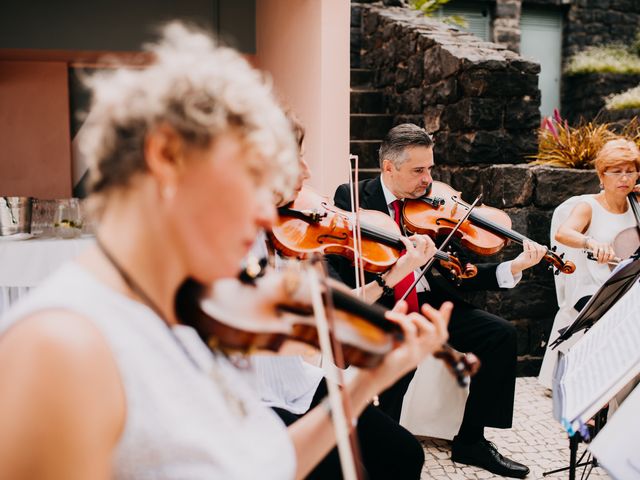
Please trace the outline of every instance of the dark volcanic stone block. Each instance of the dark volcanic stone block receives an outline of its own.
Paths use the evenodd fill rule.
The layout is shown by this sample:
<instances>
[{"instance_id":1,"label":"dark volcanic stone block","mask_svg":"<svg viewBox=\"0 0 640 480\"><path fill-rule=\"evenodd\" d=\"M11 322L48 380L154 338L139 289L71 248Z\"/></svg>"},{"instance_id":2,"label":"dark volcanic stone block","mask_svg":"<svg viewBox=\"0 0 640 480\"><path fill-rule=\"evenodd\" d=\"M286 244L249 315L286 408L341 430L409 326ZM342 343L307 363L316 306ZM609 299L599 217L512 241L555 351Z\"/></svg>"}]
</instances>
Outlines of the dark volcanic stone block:
<instances>
[{"instance_id":1,"label":"dark volcanic stone block","mask_svg":"<svg viewBox=\"0 0 640 480\"><path fill-rule=\"evenodd\" d=\"M596 193L598 190L599 180L594 170L579 170L548 167L540 166L542 167L534 167L536 178L536 189L534 201L536 206L546 208L551 207L555 207L571 196L587 193Z\"/></svg>"},{"instance_id":2,"label":"dark volcanic stone block","mask_svg":"<svg viewBox=\"0 0 640 480\"><path fill-rule=\"evenodd\" d=\"M507 101L505 108L505 117L504 122L506 128L515 128L520 129L531 128L536 129L540 124L541 119L540 110L540 102L539 98L533 98L529 96L528 96Z\"/></svg>"},{"instance_id":3,"label":"dark volcanic stone block","mask_svg":"<svg viewBox=\"0 0 640 480\"><path fill-rule=\"evenodd\" d=\"M507 208L523 206L531 203L533 197L534 187L534 174L531 168L527 166L501 165L496 165L490 168L485 169L483 179L483 190L484 196L483 200L486 204L495 206L501 208Z\"/></svg>"},{"instance_id":4,"label":"dark volcanic stone block","mask_svg":"<svg viewBox=\"0 0 640 480\"><path fill-rule=\"evenodd\" d=\"M424 86L424 101L425 105L450 104L457 102L459 98L457 85L457 81L455 77L451 77L430 85Z\"/></svg>"},{"instance_id":5,"label":"dark volcanic stone block","mask_svg":"<svg viewBox=\"0 0 640 480\"><path fill-rule=\"evenodd\" d=\"M458 102L447 107L443 114L442 120L447 124L449 129L453 131L458 130L465 130L473 128L484 130L490 130L502 127L504 105L502 99L484 98L475 98L464 98Z\"/></svg>"}]
</instances>

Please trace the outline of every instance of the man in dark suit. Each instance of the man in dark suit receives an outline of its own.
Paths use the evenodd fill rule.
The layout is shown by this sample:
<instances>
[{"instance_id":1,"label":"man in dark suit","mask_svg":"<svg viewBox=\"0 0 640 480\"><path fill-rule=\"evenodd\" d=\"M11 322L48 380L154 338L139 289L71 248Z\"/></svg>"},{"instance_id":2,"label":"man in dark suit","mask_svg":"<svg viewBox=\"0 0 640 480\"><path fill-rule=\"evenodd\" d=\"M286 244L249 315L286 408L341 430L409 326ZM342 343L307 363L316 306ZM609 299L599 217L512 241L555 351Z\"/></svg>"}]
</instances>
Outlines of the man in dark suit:
<instances>
[{"instance_id":1,"label":"man in dark suit","mask_svg":"<svg viewBox=\"0 0 640 480\"><path fill-rule=\"evenodd\" d=\"M418 292L406 297L411 309L426 302L437 308L445 301L453 301L454 309L449 326L450 344L458 350L475 353L482 363L480 370L472 380L461 427L452 444L452 461L479 466L497 474L523 478L530 472L527 467L502 456L493 444L484 439L484 427L510 428L512 423L516 367L516 331L512 324L501 318L470 305L460 296L460 290L512 288L520 280L522 270L537 264L545 253L545 248L532 242L525 242L523 253L510 262L478 265L478 274L471 279L463 280L459 286L451 283L430 271L417 287ZM431 171L433 167L433 141L426 131L412 123L393 127L382 144L379 153L381 175L373 179L361 181L358 186L361 208L381 211L397 220L403 199L422 197L432 184ZM413 376L413 371L380 396L381 408L399 422L403 397ZM367 274L366 282L377 281L384 292L379 301L390 308L413 281L413 274L392 289L387 286L384 275ZM331 273L353 287L354 281L353 268L343 257L328 256ZM334 200L337 207L347 210L351 208L349 188L346 184L337 188Z\"/></svg>"}]
</instances>

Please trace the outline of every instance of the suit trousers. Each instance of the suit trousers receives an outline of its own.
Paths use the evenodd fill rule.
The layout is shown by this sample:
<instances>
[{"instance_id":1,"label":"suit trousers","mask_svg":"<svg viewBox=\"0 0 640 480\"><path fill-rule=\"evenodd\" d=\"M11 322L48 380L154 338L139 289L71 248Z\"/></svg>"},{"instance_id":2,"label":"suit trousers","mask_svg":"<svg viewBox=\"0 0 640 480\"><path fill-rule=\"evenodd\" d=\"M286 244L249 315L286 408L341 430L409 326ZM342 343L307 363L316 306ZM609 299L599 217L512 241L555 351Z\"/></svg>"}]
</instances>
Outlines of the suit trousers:
<instances>
[{"instance_id":1,"label":"suit trousers","mask_svg":"<svg viewBox=\"0 0 640 480\"><path fill-rule=\"evenodd\" d=\"M362 460L361 465L367 479L371 480L396 479L419 480L424 462L424 451L421 445L415 437L377 407L368 405L358 419L357 432ZM338 451L335 447L316 467L307 478L311 480L338 479L342 478ZM303 416L278 408L273 408L286 425L290 425ZM317 405L327 394L326 384L323 380L318 389L311 404L311 408Z\"/></svg>"},{"instance_id":2,"label":"suit trousers","mask_svg":"<svg viewBox=\"0 0 640 480\"><path fill-rule=\"evenodd\" d=\"M455 302L449 326L449 344L459 351L475 353L481 362L481 369L471 380L470 391L465 408L463 424L485 427L510 428L512 424L517 355L516 329L511 323L497 316L472 306L465 302ZM416 370L413 370L380 395L381 406L386 413L399 422L403 398ZM420 304L427 302L437 308L443 303L442 297L435 292L423 292L418 295Z\"/></svg>"}]
</instances>

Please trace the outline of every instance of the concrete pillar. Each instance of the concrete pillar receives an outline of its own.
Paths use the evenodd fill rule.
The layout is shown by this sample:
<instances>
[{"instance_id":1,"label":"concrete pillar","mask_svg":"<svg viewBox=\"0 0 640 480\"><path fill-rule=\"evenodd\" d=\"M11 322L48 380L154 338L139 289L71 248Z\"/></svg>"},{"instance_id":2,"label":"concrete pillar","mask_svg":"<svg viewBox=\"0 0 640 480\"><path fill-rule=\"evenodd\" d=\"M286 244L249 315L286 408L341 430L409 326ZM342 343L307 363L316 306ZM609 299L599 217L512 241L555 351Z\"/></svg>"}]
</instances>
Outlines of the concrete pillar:
<instances>
[{"instance_id":1,"label":"concrete pillar","mask_svg":"<svg viewBox=\"0 0 640 480\"><path fill-rule=\"evenodd\" d=\"M306 128L305 157L311 168L312 176L310 184L320 192L331 196L337 185L347 181L349 144L349 61L350 3L340 0L256 0L256 65L265 70L272 76L276 90L280 96L284 105L288 106L300 117Z\"/></svg>"},{"instance_id":2,"label":"concrete pillar","mask_svg":"<svg viewBox=\"0 0 640 480\"><path fill-rule=\"evenodd\" d=\"M520 47L520 20L522 0L496 0L495 12L494 19L492 23L492 41L503 45L514 52L519 53Z\"/></svg>"}]
</instances>

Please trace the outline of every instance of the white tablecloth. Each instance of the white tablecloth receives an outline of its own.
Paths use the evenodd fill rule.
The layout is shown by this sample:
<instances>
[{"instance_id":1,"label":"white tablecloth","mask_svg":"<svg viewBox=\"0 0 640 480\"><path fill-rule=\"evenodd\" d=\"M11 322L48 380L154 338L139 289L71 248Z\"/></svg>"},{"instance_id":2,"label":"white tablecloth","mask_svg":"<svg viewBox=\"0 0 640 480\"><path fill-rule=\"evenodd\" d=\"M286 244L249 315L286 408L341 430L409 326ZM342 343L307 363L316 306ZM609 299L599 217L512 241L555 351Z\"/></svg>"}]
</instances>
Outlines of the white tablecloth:
<instances>
[{"instance_id":1,"label":"white tablecloth","mask_svg":"<svg viewBox=\"0 0 640 480\"><path fill-rule=\"evenodd\" d=\"M38 238L33 238L26 240L9 240L0 236L0 314L18 299L26 294L29 289L38 285L62 264L74 258L95 241L93 236L84 236L76 239Z\"/></svg>"}]
</instances>

